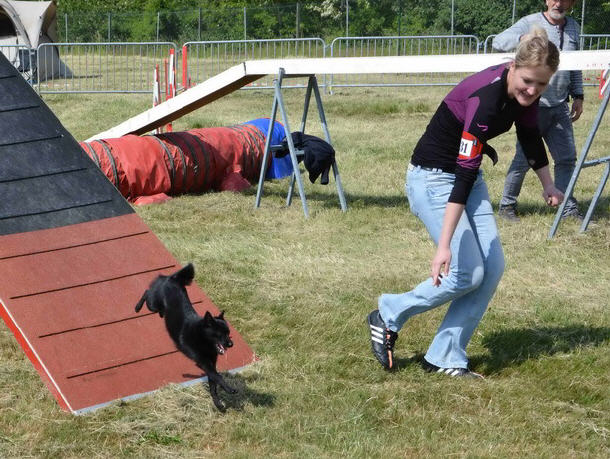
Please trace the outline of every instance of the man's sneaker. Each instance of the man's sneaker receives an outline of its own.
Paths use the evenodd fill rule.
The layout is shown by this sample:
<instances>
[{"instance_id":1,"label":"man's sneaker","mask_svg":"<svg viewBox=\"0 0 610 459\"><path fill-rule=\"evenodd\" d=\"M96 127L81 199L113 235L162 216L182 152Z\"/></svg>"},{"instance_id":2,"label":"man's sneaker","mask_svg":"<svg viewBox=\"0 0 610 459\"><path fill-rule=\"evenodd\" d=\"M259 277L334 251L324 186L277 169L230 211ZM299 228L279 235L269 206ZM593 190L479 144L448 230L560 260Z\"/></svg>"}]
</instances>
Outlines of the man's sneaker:
<instances>
[{"instance_id":1,"label":"man's sneaker","mask_svg":"<svg viewBox=\"0 0 610 459\"><path fill-rule=\"evenodd\" d=\"M508 221L513 222L518 222L521 220L520 219L517 215L516 210L516 206L514 205L508 205L506 206L500 206L498 212L498 216Z\"/></svg>"},{"instance_id":2,"label":"man's sneaker","mask_svg":"<svg viewBox=\"0 0 610 459\"><path fill-rule=\"evenodd\" d=\"M444 374L453 377L464 377L478 379L484 379L484 377L480 374L472 371L466 368L442 368L427 362L424 358L423 363L423 367L426 372Z\"/></svg>"},{"instance_id":3,"label":"man's sneaker","mask_svg":"<svg viewBox=\"0 0 610 459\"><path fill-rule=\"evenodd\" d=\"M584 216L580 211L577 206L575 206L568 208L569 207L564 208L564 210L562 213L562 219L571 218L573 218L581 222L584 220Z\"/></svg>"},{"instance_id":4,"label":"man's sneaker","mask_svg":"<svg viewBox=\"0 0 610 459\"><path fill-rule=\"evenodd\" d=\"M367 321L369 326L371 337L371 345L373 353L377 359L385 369L394 369L393 348L398 335L397 333L387 328L383 320L380 315L378 310L373 310L368 316Z\"/></svg>"}]
</instances>

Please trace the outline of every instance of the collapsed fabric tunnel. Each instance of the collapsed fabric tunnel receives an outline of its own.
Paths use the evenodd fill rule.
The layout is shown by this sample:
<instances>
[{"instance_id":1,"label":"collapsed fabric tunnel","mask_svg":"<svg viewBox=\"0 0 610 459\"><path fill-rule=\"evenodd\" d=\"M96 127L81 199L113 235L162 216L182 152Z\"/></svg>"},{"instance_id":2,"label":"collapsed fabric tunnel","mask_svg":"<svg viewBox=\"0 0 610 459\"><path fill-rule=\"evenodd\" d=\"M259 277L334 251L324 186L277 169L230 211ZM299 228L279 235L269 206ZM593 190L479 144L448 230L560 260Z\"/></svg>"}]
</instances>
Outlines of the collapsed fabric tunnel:
<instances>
[{"instance_id":1,"label":"collapsed fabric tunnel","mask_svg":"<svg viewBox=\"0 0 610 459\"><path fill-rule=\"evenodd\" d=\"M171 132L146 136L128 135L120 138L96 140L89 142L80 142L81 146L126 199L136 205L163 202L173 195L211 191L242 191L258 181L270 119L262 118L228 127L203 128L180 132ZM288 158L274 158L266 174L266 178L280 178L293 172ZM279 145L285 137L284 125L275 121L270 145Z\"/></svg>"}]
</instances>

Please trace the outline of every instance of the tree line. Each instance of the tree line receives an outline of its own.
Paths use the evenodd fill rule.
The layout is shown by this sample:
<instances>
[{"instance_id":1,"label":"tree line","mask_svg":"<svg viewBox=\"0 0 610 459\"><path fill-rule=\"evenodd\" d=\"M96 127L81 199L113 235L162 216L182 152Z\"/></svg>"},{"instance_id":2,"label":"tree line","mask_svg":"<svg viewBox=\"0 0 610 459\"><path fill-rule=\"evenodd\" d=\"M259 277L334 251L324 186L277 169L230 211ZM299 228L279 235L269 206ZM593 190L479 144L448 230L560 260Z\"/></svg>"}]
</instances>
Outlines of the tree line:
<instances>
[{"instance_id":1,"label":"tree line","mask_svg":"<svg viewBox=\"0 0 610 459\"><path fill-rule=\"evenodd\" d=\"M58 0L58 30L60 40L73 42L112 41L167 41L182 42L200 40L220 40L319 37L328 40L341 36L443 35L452 33L456 35L474 35L481 39L501 31L526 14L545 10L544 0L265 0L95 0ZM610 0L585 0L584 33L610 34ZM573 16L581 23L583 0L578 0L574 8Z\"/></svg>"}]
</instances>

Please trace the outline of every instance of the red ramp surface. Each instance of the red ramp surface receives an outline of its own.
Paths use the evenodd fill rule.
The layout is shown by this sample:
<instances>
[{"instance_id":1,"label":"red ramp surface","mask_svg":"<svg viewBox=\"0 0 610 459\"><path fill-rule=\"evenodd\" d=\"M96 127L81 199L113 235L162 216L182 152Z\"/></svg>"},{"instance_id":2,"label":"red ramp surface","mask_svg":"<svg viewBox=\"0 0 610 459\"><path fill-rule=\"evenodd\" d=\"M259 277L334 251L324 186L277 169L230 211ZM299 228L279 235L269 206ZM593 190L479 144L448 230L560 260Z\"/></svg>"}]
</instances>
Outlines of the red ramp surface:
<instances>
[{"instance_id":1,"label":"red ramp surface","mask_svg":"<svg viewBox=\"0 0 610 459\"><path fill-rule=\"evenodd\" d=\"M9 235L0 238L0 285L1 314L47 385L63 408L73 412L81 412L118 399L149 392L169 383L183 383L202 375L201 370L178 352L165 331L163 320L145 308L137 315L133 309L143 292L158 274L166 274L179 268L179 264L136 214L124 216L52 229ZM234 347L219 359L218 367L223 371L242 367L252 362L254 355L237 332L232 328ZM217 315L217 308L199 287L194 285L189 288L189 295L199 313L209 310Z\"/></svg>"},{"instance_id":2,"label":"red ramp surface","mask_svg":"<svg viewBox=\"0 0 610 459\"><path fill-rule=\"evenodd\" d=\"M127 399L155 390L169 383L186 383L204 376L194 363L178 352L168 336L162 319L145 309L136 315L134 306L156 275L175 271L180 265L138 216L26 82L0 53L0 216L0 314L62 408L77 413L89 411L118 399ZM221 371L238 369L252 362L255 356L240 335L232 328L233 347L217 362ZM199 313L208 310L217 315L218 309L199 287L191 285L189 295Z\"/></svg>"}]
</instances>

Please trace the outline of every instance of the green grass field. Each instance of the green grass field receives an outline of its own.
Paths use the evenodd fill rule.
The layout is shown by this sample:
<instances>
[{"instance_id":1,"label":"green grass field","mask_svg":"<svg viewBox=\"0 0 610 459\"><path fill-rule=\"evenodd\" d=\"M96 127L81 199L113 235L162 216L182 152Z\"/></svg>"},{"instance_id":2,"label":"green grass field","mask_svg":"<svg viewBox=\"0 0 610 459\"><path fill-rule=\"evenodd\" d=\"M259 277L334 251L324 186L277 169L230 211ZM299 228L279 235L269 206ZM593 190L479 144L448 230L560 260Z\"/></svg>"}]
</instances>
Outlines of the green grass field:
<instances>
[{"instance_id":1,"label":"green grass field","mask_svg":"<svg viewBox=\"0 0 610 459\"><path fill-rule=\"evenodd\" d=\"M228 379L242 391L236 396L221 395L230 407L224 415L214 409L206 386L166 387L152 395L126 403L118 403L81 417L62 412L6 326L0 324L0 457L419 457L610 457L610 212L607 188L588 233L579 234L576 221L563 222L554 240L546 240L555 213L543 204L535 174L528 174L520 202L523 215L521 224L498 223L507 263L503 280L469 347L472 366L487 377L484 381L456 380L424 373L418 364L445 312L445 306L410 320L401 331L395 349L400 368L391 374L382 370L371 354L365 318L380 293L407 291L427 276L434 249L422 224L410 213L404 195L405 166L413 148L447 88L338 89L323 101L350 210L341 213L333 180L329 186L305 184L312 218L305 221L298 197L288 209L284 205L287 180L266 183L261 208L254 211L255 186L240 195L228 192L178 197L164 204L135 209L180 261L195 263L197 281L261 359ZM150 107L149 96L46 96L45 100L77 140L82 140ZM174 130L228 125L270 115L272 92L240 91L212 103L174 123ZM484 159L484 171L493 201L497 204L514 147L513 130L491 142L501 156L497 167ZM578 151L584 142L599 104L593 88L587 90L584 116L575 125ZM600 166L584 170L575 192L585 210L603 172ZM285 95L293 129L299 125L304 91L294 89ZM610 132L607 114L590 157L607 156L610 149ZM311 111L307 132L321 135L316 112Z\"/></svg>"}]
</instances>

